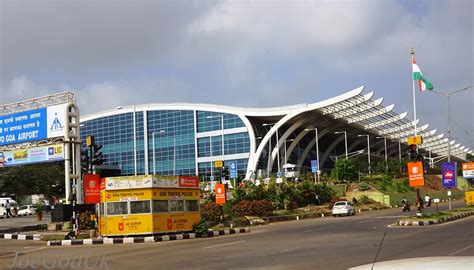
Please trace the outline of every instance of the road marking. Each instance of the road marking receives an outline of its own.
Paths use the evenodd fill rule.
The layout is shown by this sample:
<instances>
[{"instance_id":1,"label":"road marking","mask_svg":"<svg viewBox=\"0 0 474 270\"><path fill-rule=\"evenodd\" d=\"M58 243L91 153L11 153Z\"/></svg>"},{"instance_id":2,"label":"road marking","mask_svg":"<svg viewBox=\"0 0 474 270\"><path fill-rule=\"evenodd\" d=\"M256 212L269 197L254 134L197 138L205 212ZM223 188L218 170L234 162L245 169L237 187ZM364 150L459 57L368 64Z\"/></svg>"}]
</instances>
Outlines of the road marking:
<instances>
[{"instance_id":1,"label":"road marking","mask_svg":"<svg viewBox=\"0 0 474 270\"><path fill-rule=\"evenodd\" d=\"M360 224L363 223L367 222L374 221L374 219L368 219L370 220L366 220L359 222Z\"/></svg>"},{"instance_id":2,"label":"road marking","mask_svg":"<svg viewBox=\"0 0 474 270\"><path fill-rule=\"evenodd\" d=\"M295 250L299 248L294 247L296 248L293 248L281 250L280 249L279 253L290 252Z\"/></svg>"},{"instance_id":3,"label":"road marking","mask_svg":"<svg viewBox=\"0 0 474 270\"><path fill-rule=\"evenodd\" d=\"M30 249L19 253L26 253L33 252L39 250L41 250L46 248L48 247L38 247L40 248ZM25 248L27 248L26 246Z\"/></svg>"},{"instance_id":4,"label":"road marking","mask_svg":"<svg viewBox=\"0 0 474 270\"><path fill-rule=\"evenodd\" d=\"M318 231L324 230L327 228L316 228L318 229L314 229L303 231L304 233Z\"/></svg>"},{"instance_id":5,"label":"road marking","mask_svg":"<svg viewBox=\"0 0 474 270\"><path fill-rule=\"evenodd\" d=\"M236 244L244 242L247 242L244 240L240 241L239 241L227 243L221 244L210 246L205 247L202 249L207 249L212 248L224 246Z\"/></svg>"},{"instance_id":6,"label":"road marking","mask_svg":"<svg viewBox=\"0 0 474 270\"><path fill-rule=\"evenodd\" d=\"M451 256L452 256L462 252L472 247L474 247L474 245L469 245L471 246L468 246L464 248L450 254L448 255Z\"/></svg>"}]
</instances>

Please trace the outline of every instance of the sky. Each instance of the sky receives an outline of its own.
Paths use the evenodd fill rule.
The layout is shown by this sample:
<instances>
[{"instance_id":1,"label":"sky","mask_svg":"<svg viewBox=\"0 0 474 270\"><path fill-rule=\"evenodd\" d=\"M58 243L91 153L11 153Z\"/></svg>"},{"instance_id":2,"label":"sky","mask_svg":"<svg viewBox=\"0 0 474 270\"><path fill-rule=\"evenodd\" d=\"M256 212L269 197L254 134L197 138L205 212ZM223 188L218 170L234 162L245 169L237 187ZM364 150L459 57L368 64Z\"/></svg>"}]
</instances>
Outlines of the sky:
<instances>
[{"instance_id":1,"label":"sky","mask_svg":"<svg viewBox=\"0 0 474 270\"><path fill-rule=\"evenodd\" d=\"M394 111L401 113L407 111L409 120L413 119L411 47L415 47L415 57L425 77L433 83L436 91L451 92L473 84L473 47L474 3L469 0L393 0L243 1L220 1L76 0L64 1L46 0L0 0L0 105L69 90L75 92L82 115L132 104L180 102L207 103L248 107L272 107L317 102L365 85L366 92L375 91L374 99L384 97L384 105L395 104ZM474 89L451 96L452 138L474 150ZM430 123L429 128L447 134L447 113L444 96L417 91L417 115L423 124Z\"/></svg>"}]
</instances>

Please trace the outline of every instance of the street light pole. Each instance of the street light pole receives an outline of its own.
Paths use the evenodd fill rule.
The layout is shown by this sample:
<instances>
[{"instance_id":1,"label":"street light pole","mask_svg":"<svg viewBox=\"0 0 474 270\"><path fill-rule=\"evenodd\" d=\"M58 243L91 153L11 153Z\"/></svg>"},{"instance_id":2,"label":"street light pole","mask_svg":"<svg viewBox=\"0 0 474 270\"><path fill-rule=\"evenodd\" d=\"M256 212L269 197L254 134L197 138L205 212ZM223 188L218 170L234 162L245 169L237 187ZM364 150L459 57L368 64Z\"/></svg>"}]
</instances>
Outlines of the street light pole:
<instances>
[{"instance_id":1,"label":"street light pole","mask_svg":"<svg viewBox=\"0 0 474 270\"><path fill-rule=\"evenodd\" d=\"M314 128L315 132L315 138L316 152L316 156L317 170L320 171L319 156L319 150L318 139L319 141L318 134L318 128ZM320 180L320 173L315 172L315 181L319 182ZM305 129L305 131L309 131L312 129Z\"/></svg>"},{"instance_id":2,"label":"street light pole","mask_svg":"<svg viewBox=\"0 0 474 270\"><path fill-rule=\"evenodd\" d=\"M222 163L223 167L224 165L225 154L224 151L224 114L219 114L217 115L212 115L205 117L208 119L217 118L215 117L220 117L221 119L221 139ZM212 145L211 143L211 147L212 149ZM211 167L212 169L212 165L211 163Z\"/></svg>"},{"instance_id":3,"label":"street light pole","mask_svg":"<svg viewBox=\"0 0 474 270\"><path fill-rule=\"evenodd\" d=\"M347 133L346 131L342 131L340 132L335 132L335 134L340 134L344 133L345 145L345 155L346 159L348 159L348 155L347 140Z\"/></svg>"},{"instance_id":4,"label":"street light pole","mask_svg":"<svg viewBox=\"0 0 474 270\"><path fill-rule=\"evenodd\" d=\"M440 95L444 95L446 97L447 109L447 116L448 134L448 143L447 141L448 147L448 162L450 162L451 158L451 139L450 116L450 96L467 90L473 87L472 85L458 90L447 93L434 91L427 91L430 92L435 93Z\"/></svg>"},{"instance_id":5,"label":"street light pole","mask_svg":"<svg viewBox=\"0 0 474 270\"><path fill-rule=\"evenodd\" d=\"M370 157L370 138L369 134L364 134L366 135L358 135L358 137L362 137L366 136L367 137L368 151L368 172L370 176L371 173L371 167L370 162L371 164Z\"/></svg>"},{"instance_id":6,"label":"street light pole","mask_svg":"<svg viewBox=\"0 0 474 270\"><path fill-rule=\"evenodd\" d=\"M381 138L379 139L383 138L384 140L385 158L385 171L387 174L388 170L388 164L387 149L386 137L375 137L377 138Z\"/></svg>"}]
</instances>

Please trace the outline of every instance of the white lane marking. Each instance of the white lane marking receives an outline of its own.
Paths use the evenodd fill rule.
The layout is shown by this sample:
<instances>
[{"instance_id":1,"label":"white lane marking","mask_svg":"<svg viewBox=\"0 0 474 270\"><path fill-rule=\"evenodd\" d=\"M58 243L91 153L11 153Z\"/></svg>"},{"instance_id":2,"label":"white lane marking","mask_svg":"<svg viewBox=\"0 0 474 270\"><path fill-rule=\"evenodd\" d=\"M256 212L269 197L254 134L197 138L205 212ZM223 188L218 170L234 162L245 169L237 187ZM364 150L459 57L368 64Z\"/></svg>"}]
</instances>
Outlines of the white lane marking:
<instances>
[{"instance_id":1,"label":"white lane marking","mask_svg":"<svg viewBox=\"0 0 474 270\"><path fill-rule=\"evenodd\" d=\"M281 253L293 251L299 248L291 248L289 249L280 250L279 253Z\"/></svg>"},{"instance_id":2,"label":"white lane marking","mask_svg":"<svg viewBox=\"0 0 474 270\"><path fill-rule=\"evenodd\" d=\"M450 254L448 255L451 256L452 256L462 252L472 247L474 247L474 245L469 245L471 246L468 246L464 248Z\"/></svg>"},{"instance_id":3,"label":"white lane marking","mask_svg":"<svg viewBox=\"0 0 474 270\"><path fill-rule=\"evenodd\" d=\"M374 219L371 219L367 220L361 221L359 222L360 224L363 223L373 221L374 221Z\"/></svg>"},{"instance_id":4,"label":"white lane marking","mask_svg":"<svg viewBox=\"0 0 474 270\"><path fill-rule=\"evenodd\" d=\"M308 233L306 232L311 232L324 230L327 228L316 228L318 229L313 229L304 231L302 232Z\"/></svg>"},{"instance_id":5,"label":"white lane marking","mask_svg":"<svg viewBox=\"0 0 474 270\"><path fill-rule=\"evenodd\" d=\"M241 240L243 241L239 241L227 243L221 244L210 246L205 247L202 249L207 249L212 248L224 246L236 244L244 242L246 242L246 240Z\"/></svg>"},{"instance_id":6,"label":"white lane marking","mask_svg":"<svg viewBox=\"0 0 474 270\"><path fill-rule=\"evenodd\" d=\"M38 248L37 248L26 250L19 253L27 253L32 252L43 249L48 248L46 247L40 247ZM23 247L26 248L33 248L31 247Z\"/></svg>"}]
</instances>

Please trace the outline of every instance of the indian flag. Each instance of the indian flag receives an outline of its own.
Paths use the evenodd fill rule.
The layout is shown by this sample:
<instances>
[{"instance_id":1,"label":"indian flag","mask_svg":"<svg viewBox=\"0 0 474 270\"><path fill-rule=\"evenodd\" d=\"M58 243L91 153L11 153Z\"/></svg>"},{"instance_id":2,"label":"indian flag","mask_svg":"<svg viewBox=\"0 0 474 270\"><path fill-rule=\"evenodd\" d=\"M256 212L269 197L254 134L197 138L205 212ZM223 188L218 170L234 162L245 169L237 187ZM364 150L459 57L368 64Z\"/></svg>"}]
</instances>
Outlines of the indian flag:
<instances>
[{"instance_id":1,"label":"indian flag","mask_svg":"<svg viewBox=\"0 0 474 270\"><path fill-rule=\"evenodd\" d=\"M433 90L433 86L431 82L430 82L424 77L423 76L418 66L414 57L413 58L412 66L413 68L413 80L417 80L419 85L420 91L424 91L428 89L429 90Z\"/></svg>"}]
</instances>

